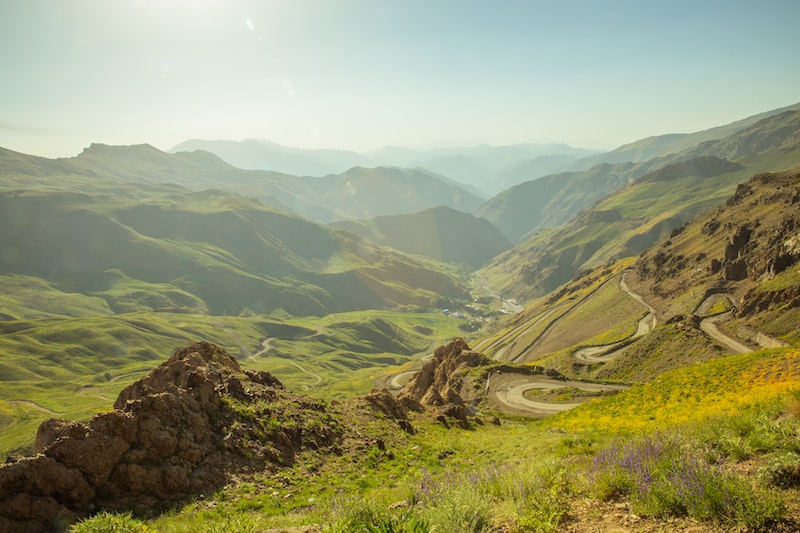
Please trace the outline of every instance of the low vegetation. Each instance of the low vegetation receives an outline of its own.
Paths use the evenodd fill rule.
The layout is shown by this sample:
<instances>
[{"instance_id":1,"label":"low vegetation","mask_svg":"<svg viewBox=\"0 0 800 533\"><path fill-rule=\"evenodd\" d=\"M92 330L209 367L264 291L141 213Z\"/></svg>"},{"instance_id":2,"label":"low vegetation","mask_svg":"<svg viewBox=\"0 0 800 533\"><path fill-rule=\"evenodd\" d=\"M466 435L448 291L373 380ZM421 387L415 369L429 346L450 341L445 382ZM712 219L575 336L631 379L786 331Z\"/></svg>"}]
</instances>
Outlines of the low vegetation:
<instances>
[{"instance_id":1,"label":"low vegetation","mask_svg":"<svg viewBox=\"0 0 800 533\"><path fill-rule=\"evenodd\" d=\"M325 532L518 531L549 532L570 525L578 530L668 519L723 528L746 528L750 531L790 531L796 524L788 511L800 482L800 378L795 371L800 351L786 350L728 357L665 374L659 383L637 387L543 421L504 420L502 426L478 425L472 430L449 429L421 415L414 419L417 435L388 433L376 424L370 431L385 444L365 454L324 457L306 454L291 469L268 476L255 475L215 494L157 517L99 514L72 528L79 532L107 531L110 523L133 523L136 531L178 532L191 530L249 532L290 526ZM697 392L716 408L700 409L693 396L673 393L704 375ZM590 423L606 410L615 411L617 424ZM593 502L589 507L610 506L617 511L603 515L589 511L584 502ZM728 384L754 382L754 391L743 394Z\"/></svg>"}]
</instances>

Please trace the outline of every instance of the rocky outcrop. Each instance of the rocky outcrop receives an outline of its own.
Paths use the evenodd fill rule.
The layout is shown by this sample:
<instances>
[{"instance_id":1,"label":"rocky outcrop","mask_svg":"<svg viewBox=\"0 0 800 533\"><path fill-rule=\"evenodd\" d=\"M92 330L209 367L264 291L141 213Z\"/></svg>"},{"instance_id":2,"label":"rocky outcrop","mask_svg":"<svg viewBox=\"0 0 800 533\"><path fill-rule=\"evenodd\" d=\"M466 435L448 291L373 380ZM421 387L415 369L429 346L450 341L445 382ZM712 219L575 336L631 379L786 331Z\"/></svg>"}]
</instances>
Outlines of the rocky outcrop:
<instances>
[{"instance_id":1,"label":"rocky outcrop","mask_svg":"<svg viewBox=\"0 0 800 533\"><path fill-rule=\"evenodd\" d=\"M399 427L409 434L413 434L416 432L409 419L408 414L409 409L416 411L422 410L418 402L407 399L401 401L394 397L386 388L380 390L374 390L363 399L365 406L389 418L398 424Z\"/></svg>"},{"instance_id":2,"label":"rocky outcrop","mask_svg":"<svg viewBox=\"0 0 800 533\"><path fill-rule=\"evenodd\" d=\"M398 395L399 401L418 401L421 405L437 408L442 417L454 419L463 427L469 426L467 418L471 410L469 406L472 396L467 374L471 368L490 364L492 362L480 353L472 351L463 339L457 338L447 345L435 349L434 355L410 381Z\"/></svg>"},{"instance_id":3,"label":"rocky outcrop","mask_svg":"<svg viewBox=\"0 0 800 533\"><path fill-rule=\"evenodd\" d=\"M276 378L266 372L243 371L235 359L213 344L200 342L176 351L172 357L144 378L120 392L114 411L99 414L85 424L54 419L42 423L36 437L36 455L0 466L0 532L35 532L56 530L80 516L99 509L117 510L150 508L158 502L179 500L193 494L205 494L219 489L233 474L274 469L292 462L298 451L336 445L342 438L345 426L326 403L289 393Z\"/></svg>"}]
</instances>

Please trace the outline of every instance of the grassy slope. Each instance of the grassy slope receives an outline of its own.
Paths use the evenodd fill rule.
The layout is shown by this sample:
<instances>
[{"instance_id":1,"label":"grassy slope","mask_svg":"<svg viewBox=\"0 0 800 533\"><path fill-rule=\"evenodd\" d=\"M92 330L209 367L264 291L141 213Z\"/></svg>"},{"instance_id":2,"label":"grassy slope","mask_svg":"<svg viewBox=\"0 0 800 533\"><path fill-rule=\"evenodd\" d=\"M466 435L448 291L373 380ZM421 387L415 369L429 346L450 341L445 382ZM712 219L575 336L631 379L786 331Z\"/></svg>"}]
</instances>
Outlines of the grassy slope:
<instances>
[{"instance_id":1,"label":"grassy slope","mask_svg":"<svg viewBox=\"0 0 800 533\"><path fill-rule=\"evenodd\" d=\"M211 340L245 359L258 353L263 338L275 339L268 359L246 360L244 364L273 371L270 365L282 360L275 373L290 386L307 386L328 397L368 391L378 369L390 364L400 364L432 344L455 336L459 321L442 316L382 311L317 319L290 318L285 310L300 314L370 308L427 308L440 294L458 296L465 294L458 286L455 269L429 260L415 260L267 207L260 203L218 191L192 193L172 186L130 185L111 180L68 174L63 162L23 157L2 159L6 166L19 164L0 184L0 237L4 251L0 259L0 371L3 430L0 445L2 453L31 444L38 423L53 414L81 420L98 410L107 409L120 389L137 378L177 346L199 339ZM347 332L337 321L356 323L347 343L336 343L326 331L328 327ZM344 383L335 377L353 371L354 381ZM252 316L254 312L275 312L279 319ZM290 358L302 362L304 371L286 362ZM423 334L413 327L424 324Z\"/></svg>"},{"instance_id":2,"label":"grassy slope","mask_svg":"<svg viewBox=\"0 0 800 533\"><path fill-rule=\"evenodd\" d=\"M619 289L619 277L630 261L622 261L607 270L593 272L575 280L562 294L546 299L539 299L523 312L476 344L477 348L483 350L487 355L509 361L513 360L542 363L569 374L573 362L567 357L563 366L543 357L550 353L581 345L597 345L613 343L627 338L636 331L636 323L643 316L644 308Z\"/></svg>"},{"instance_id":3,"label":"grassy slope","mask_svg":"<svg viewBox=\"0 0 800 533\"><path fill-rule=\"evenodd\" d=\"M23 191L6 188L0 196L2 227L0 241L6 251L0 259L2 273L34 276L58 283L62 290L100 295L105 292L111 309L127 311L137 308L130 295L140 293L145 286L159 294L151 308L187 306L217 314L239 314L244 308L263 313L282 307L296 314L322 314L327 312L401 305L427 306L439 294L454 296L463 293L445 265L417 261L397 253L380 249L289 214L275 211L253 201L216 191L177 194L141 186L133 199L125 188L111 181L97 180L93 194L65 191L73 186L79 190L84 186L83 179L65 175L39 180ZM3 181L8 188L14 185L11 179Z\"/></svg>"},{"instance_id":4,"label":"grassy slope","mask_svg":"<svg viewBox=\"0 0 800 533\"><path fill-rule=\"evenodd\" d=\"M571 411L548 420L548 424L566 431L607 432L619 434L651 432L693 422L705 421L716 416L733 413L759 403L767 403L791 391L800 390L800 350L792 348L722 357L672 370L660 375L658 380L642 384L608 399L593 401Z\"/></svg>"},{"instance_id":5,"label":"grassy slope","mask_svg":"<svg viewBox=\"0 0 800 533\"><path fill-rule=\"evenodd\" d=\"M332 225L354 233L368 241L378 245L388 246L406 253L426 256L437 260L460 264L465 264L472 268L477 268L493 257L511 247L511 243L494 227L486 220L445 207L437 207L410 214L378 217L359 221L344 221L338 222Z\"/></svg>"}]
</instances>

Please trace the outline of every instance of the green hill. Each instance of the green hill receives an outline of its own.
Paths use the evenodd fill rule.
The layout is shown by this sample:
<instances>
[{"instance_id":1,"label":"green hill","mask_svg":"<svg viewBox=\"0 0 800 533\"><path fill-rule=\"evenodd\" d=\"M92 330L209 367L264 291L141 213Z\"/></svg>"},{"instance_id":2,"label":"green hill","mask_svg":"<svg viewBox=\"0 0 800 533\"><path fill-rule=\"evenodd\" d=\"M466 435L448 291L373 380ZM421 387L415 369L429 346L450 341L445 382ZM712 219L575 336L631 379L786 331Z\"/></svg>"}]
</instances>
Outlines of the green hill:
<instances>
[{"instance_id":1,"label":"green hill","mask_svg":"<svg viewBox=\"0 0 800 533\"><path fill-rule=\"evenodd\" d=\"M425 306L440 294L463 295L455 280L399 254L369 246L350 235L334 231L286 213L217 191L162 195L135 201L116 195L85 195L61 191L33 190L0 192L0 244L6 252L0 258L0 272L7 275L24 275L42 278L58 285L61 290L105 297L112 309L136 309L135 297L119 298L129 278L147 285L157 294L165 289L191 294L204 303L201 307L213 314L237 314L246 309L265 313L281 308L293 314L322 314L336 311L404 305ZM60 180L59 187L68 187L68 182ZM181 303L167 299L170 306Z\"/></svg>"},{"instance_id":2,"label":"green hill","mask_svg":"<svg viewBox=\"0 0 800 533\"><path fill-rule=\"evenodd\" d=\"M186 183L217 183L222 175L245 189L275 178L287 200L306 186L313 204L333 217L367 206L347 196L403 195L404 206L455 190L445 187L415 195L431 183L423 172L364 168L328 179L324 189L261 172L241 174L207 153L165 154L149 147L94 147L78 158L54 161L0 150L0 445L3 497L0 530L32 516L48 518L46 505L62 502L81 516L100 510L79 502L101 501L133 515L100 512L74 531L131 530L310 531L797 531L798 523L800 391L800 111L789 110L740 127L728 137L699 143L680 153L636 163L608 164L531 182L491 206L496 214L513 206L517 218L526 200L539 229L476 274L475 283L496 310L478 314L481 297L468 305L457 267L436 260L480 264L470 253L508 245L488 221L445 207L337 224L334 229L215 186L195 190ZM230 372L217 372L224 355L204 361L185 350L174 351L164 391L137 385L127 412L137 419L118 413L103 413L85 426L52 420L44 428L44 454L24 459L10 452L30 453L39 422L54 416L85 421L94 411L107 411L115 396L179 346L198 339L211 340L238 360ZM485 319L477 332L455 314L429 308L448 301ZM396 391L422 366L415 379L424 396L378 391L356 398L377 384ZM93 445L114 456L102 477L87 458ZM180 398L191 398L191 420L166 413ZM193 470L199 449L228 458ZM114 501L108 496L124 485L143 499ZM219 480L208 491L176 480L209 478ZM61 474L92 483L80 496ZM191 436L207 426L218 431L202 441ZM468 330L473 337L433 349ZM521 313L511 296L528 305ZM684 139L660 139L677 147ZM547 220L570 220L554 228ZM374 207L392 209L382 198ZM171 490L151 491L160 482Z\"/></svg>"},{"instance_id":3,"label":"green hill","mask_svg":"<svg viewBox=\"0 0 800 533\"><path fill-rule=\"evenodd\" d=\"M474 268L479 267L493 257L511 247L511 243L493 226L487 221L447 207L438 207L406 215L386 216L360 221L344 221L332 224L334 227L347 230L375 244L391 247L405 253L425 256L441 261L467 265Z\"/></svg>"},{"instance_id":4,"label":"green hill","mask_svg":"<svg viewBox=\"0 0 800 533\"><path fill-rule=\"evenodd\" d=\"M645 250L640 256L588 269L556 291L534 301L530 307L476 346L500 360L534 363L558 370L566 376L630 382L649 382L666 371L724 356L729 352L794 345L800 340L797 324L800 307L798 280L800 253L796 232L800 222L796 207L800 193L800 169L785 172L760 174L740 184L721 206L700 214L662 238L661 242ZM745 348L741 349L728 340L718 341L707 319L713 316L724 334ZM607 217L605 223L614 227L622 218ZM640 187L664 182L644 180ZM584 228L593 226L584 218Z\"/></svg>"}]
</instances>

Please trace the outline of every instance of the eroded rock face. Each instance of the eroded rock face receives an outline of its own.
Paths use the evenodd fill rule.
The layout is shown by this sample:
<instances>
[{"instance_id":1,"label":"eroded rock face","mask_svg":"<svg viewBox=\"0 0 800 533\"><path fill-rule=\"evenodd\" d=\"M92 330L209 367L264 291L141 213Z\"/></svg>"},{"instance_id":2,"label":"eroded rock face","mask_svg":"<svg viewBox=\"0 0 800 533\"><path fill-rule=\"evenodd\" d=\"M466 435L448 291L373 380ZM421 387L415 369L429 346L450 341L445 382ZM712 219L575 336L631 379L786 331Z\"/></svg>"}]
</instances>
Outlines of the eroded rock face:
<instances>
[{"instance_id":1,"label":"eroded rock face","mask_svg":"<svg viewBox=\"0 0 800 533\"><path fill-rule=\"evenodd\" d=\"M234 358L213 344L201 342L182 348L149 375L120 392L113 411L97 415L85 424L51 418L40 426L36 439L36 456L0 466L0 532L25 532L52 531L91 511L147 508L160 501L180 500L189 495L214 491L228 481L231 474L268 469L291 463L297 451L337 444L343 431L325 403L287 393L281 383L268 373L243 371Z\"/></svg>"},{"instance_id":2,"label":"eroded rock face","mask_svg":"<svg viewBox=\"0 0 800 533\"><path fill-rule=\"evenodd\" d=\"M409 419L408 414L408 410L419 410L420 407L418 403L406 400L400 400L396 398L386 389L374 390L363 399L367 407L384 415L389 417L397 423L399 427L408 433L413 434L416 432Z\"/></svg>"},{"instance_id":3,"label":"eroded rock face","mask_svg":"<svg viewBox=\"0 0 800 533\"><path fill-rule=\"evenodd\" d=\"M424 406L437 407L442 415L457 419L461 425L467 425L467 416L469 411L466 407L470 396L469 385L466 379L466 375L470 368L490 364L490 360L481 354L471 350L463 339L457 338L447 345L435 349L434 355L410 381L397 397L401 402L415 400Z\"/></svg>"}]
</instances>

